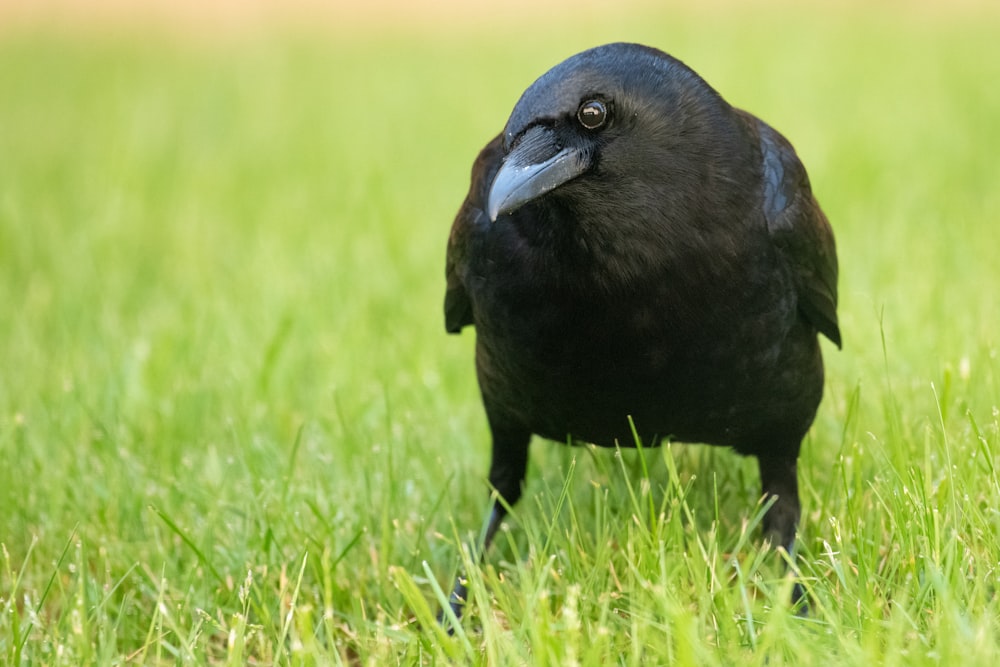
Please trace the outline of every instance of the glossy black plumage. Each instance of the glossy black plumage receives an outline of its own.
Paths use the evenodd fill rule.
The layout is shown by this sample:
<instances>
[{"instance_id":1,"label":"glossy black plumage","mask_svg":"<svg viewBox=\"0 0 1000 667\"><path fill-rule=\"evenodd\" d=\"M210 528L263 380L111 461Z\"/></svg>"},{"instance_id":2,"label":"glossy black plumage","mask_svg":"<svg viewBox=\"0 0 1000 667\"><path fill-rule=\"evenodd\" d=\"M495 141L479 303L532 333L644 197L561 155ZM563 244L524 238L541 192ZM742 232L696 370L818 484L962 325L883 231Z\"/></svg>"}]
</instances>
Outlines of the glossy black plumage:
<instances>
[{"instance_id":1,"label":"glossy black plumage","mask_svg":"<svg viewBox=\"0 0 1000 667\"><path fill-rule=\"evenodd\" d=\"M647 444L661 439L726 446L758 458L764 494L776 497L763 523L768 537L792 552L799 513L796 466L801 441L812 422L822 394L823 368L817 332L841 346L837 317L837 263L832 231L812 194L806 172L788 141L766 123L730 105L683 63L659 51L635 44L610 44L575 55L539 78L521 97L502 132L483 149L473 166L471 187L452 227L447 250L445 320L449 333L473 324L477 330L476 368L494 445L489 481L510 506L520 498L531 434L565 443L567 438L607 446L634 446L629 417ZM505 513L501 503L494 503L482 547L486 548ZM459 582L451 601L459 613L465 590Z\"/></svg>"}]
</instances>

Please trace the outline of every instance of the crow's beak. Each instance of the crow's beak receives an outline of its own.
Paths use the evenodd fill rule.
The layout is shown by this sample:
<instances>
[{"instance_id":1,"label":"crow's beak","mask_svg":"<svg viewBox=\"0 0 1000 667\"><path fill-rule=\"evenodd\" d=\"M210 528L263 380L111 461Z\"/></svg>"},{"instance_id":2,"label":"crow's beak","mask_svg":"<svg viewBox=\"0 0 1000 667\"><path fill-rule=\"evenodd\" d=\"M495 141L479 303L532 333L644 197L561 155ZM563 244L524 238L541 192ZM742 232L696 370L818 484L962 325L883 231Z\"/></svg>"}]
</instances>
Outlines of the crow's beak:
<instances>
[{"instance_id":1,"label":"crow's beak","mask_svg":"<svg viewBox=\"0 0 1000 667\"><path fill-rule=\"evenodd\" d=\"M523 134L506 157L494 178L488 198L488 214L492 222L499 216L511 212L581 174L589 167L590 159L587 153L578 148L560 146L553 129L541 126L533 126Z\"/></svg>"}]
</instances>

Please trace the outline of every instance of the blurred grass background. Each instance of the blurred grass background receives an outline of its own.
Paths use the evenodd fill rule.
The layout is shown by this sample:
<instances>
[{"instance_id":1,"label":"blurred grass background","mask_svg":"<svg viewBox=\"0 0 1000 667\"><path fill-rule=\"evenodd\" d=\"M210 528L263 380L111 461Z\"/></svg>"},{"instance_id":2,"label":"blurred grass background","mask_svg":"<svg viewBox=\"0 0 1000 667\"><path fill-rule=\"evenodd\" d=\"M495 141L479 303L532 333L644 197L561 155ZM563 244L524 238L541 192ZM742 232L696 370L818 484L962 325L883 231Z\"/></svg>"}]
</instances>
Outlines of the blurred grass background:
<instances>
[{"instance_id":1,"label":"blurred grass background","mask_svg":"<svg viewBox=\"0 0 1000 667\"><path fill-rule=\"evenodd\" d=\"M996 664L1000 640L997 588L1000 531L997 212L1000 201L1000 14L995 5L711 3L704 7L563 3L544 15L527 2L481 11L441 4L408 5L387 19L339 6L312 5L284 19L263 2L241 19L231 4L152 13L68 0L0 9L0 607L0 653L9 664L158 663L406 664L442 661L550 664ZM444 637L429 623L435 580L448 585L459 545L477 527L484 504L488 441L473 373L472 335L444 336L441 312L445 239L476 152L502 125L521 91L548 67L584 47L621 39L656 45L688 62L733 103L764 117L795 143L838 237L844 352L827 347L828 392L800 465L805 510L803 570L818 605L808 620L788 615L780 570L749 533L759 490L755 464L718 450L672 447L642 480L636 456L535 444L527 494L512 530L475 584L468 636Z\"/></svg>"}]
</instances>

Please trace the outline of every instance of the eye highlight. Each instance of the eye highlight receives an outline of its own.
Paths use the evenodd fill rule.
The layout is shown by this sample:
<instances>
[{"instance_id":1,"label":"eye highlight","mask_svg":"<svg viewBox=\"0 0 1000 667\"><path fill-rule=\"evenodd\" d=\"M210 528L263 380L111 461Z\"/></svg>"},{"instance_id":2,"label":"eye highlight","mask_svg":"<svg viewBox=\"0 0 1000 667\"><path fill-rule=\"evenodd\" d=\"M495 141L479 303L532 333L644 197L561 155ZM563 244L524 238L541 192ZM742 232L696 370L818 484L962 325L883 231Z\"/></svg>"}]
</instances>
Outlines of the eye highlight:
<instances>
[{"instance_id":1,"label":"eye highlight","mask_svg":"<svg viewBox=\"0 0 1000 667\"><path fill-rule=\"evenodd\" d=\"M605 125L608 119L609 114L605 104L598 100L589 100L582 103L577 112L577 121L585 128L592 131L599 129Z\"/></svg>"}]
</instances>

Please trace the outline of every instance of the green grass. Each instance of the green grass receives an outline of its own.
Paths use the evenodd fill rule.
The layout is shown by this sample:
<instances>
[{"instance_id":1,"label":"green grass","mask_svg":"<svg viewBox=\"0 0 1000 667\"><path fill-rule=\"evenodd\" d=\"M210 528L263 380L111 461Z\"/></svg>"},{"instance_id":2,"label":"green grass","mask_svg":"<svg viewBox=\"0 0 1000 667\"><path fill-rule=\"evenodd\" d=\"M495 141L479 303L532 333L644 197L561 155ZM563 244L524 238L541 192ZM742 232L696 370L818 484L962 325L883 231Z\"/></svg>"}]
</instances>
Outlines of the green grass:
<instances>
[{"instance_id":1,"label":"green grass","mask_svg":"<svg viewBox=\"0 0 1000 667\"><path fill-rule=\"evenodd\" d=\"M266 35L221 41L19 31L0 35L0 663L11 664L400 664L995 665L1000 654L1000 298L1000 159L1000 16L765 9L576 17L575 22L398 30ZM760 549L757 466L724 450L679 446L637 454L534 444L527 492L482 570L472 570L471 604L463 631L448 638L431 622L463 542L478 528L485 505L488 440L471 364L474 335L444 336L441 309L444 242L477 149L501 126L521 90L550 65L585 46L622 38L655 44L686 60L734 103L760 114L789 136L802 156L839 239L843 353L827 345L828 392L799 465L804 506L801 567L815 604L808 618L789 613L789 587L777 557Z\"/></svg>"}]
</instances>

